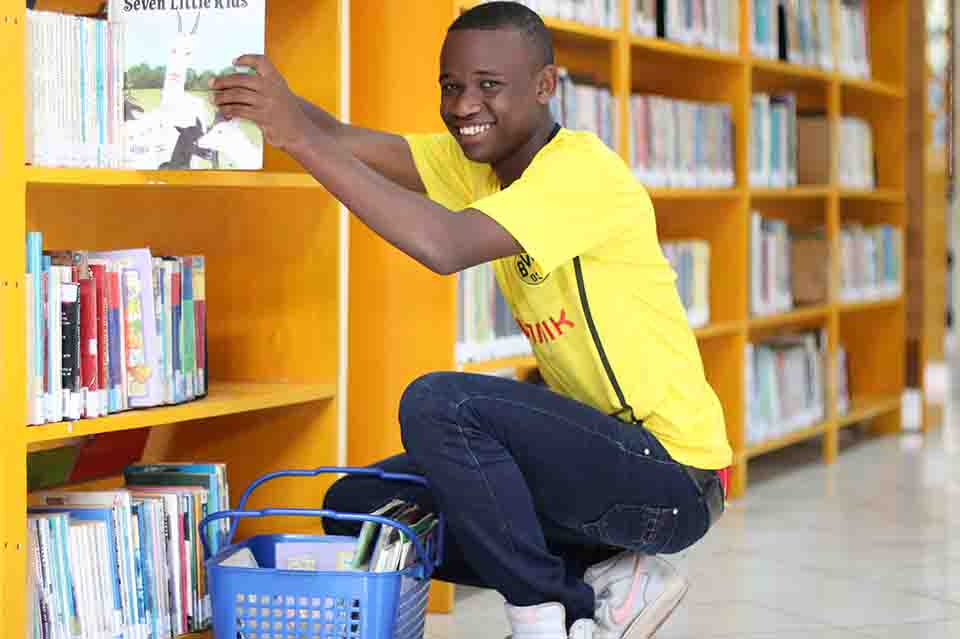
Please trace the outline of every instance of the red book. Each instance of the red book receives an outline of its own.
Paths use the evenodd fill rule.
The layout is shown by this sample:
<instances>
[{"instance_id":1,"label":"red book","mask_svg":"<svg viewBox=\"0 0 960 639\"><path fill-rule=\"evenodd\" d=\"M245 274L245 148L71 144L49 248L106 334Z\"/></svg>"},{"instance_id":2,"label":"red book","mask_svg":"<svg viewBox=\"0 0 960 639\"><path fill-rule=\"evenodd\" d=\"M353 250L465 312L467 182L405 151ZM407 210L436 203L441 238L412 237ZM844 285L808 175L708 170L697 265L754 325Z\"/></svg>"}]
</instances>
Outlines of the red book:
<instances>
[{"instance_id":1,"label":"red book","mask_svg":"<svg viewBox=\"0 0 960 639\"><path fill-rule=\"evenodd\" d=\"M138 429L97 434L85 440L80 446L79 454L69 479L69 483L82 482L114 476L121 474L126 467L139 461L142 457L150 431L149 428Z\"/></svg>"},{"instance_id":2,"label":"red book","mask_svg":"<svg viewBox=\"0 0 960 639\"><path fill-rule=\"evenodd\" d=\"M92 276L95 282L96 292L96 314L98 330L98 386L100 390L100 410L103 415L107 414L109 382L109 321L108 284L106 268L106 264L91 264L90 268Z\"/></svg>"},{"instance_id":3,"label":"red book","mask_svg":"<svg viewBox=\"0 0 960 639\"><path fill-rule=\"evenodd\" d=\"M81 388L85 390L86 401L82 408L84 416L91 417L99 416L99 372L98 357L99 353L98 342L96 281L92 279L86 278L79 281L80 309L80 360Z\"/></svg>"}]
</instances>

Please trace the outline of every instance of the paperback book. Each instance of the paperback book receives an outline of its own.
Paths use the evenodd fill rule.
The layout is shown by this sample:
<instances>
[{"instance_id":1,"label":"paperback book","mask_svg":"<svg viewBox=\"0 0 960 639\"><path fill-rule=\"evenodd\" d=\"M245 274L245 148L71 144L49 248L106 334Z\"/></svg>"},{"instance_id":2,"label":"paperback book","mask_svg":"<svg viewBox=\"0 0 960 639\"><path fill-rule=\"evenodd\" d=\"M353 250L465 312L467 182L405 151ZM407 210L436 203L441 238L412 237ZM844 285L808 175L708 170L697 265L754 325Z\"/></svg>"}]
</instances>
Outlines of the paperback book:
<instances>
[{"instance_id":1,"label":"paperback book","mask_svg":"<svg viewBox=\"0 0 960 639\"><path fill-rule=\"evenodd\" d=\"M236 57L245 54L263 54L265 47L265 0L110 0L109 13L111 22L123 25L124 161L126 168L139 170L260 169L263 163L263 136L256 124L245 120L226 120L219 115L211 100L209 81L216 76L246 70L232 65Z\"/></svg>"}]
</instances>

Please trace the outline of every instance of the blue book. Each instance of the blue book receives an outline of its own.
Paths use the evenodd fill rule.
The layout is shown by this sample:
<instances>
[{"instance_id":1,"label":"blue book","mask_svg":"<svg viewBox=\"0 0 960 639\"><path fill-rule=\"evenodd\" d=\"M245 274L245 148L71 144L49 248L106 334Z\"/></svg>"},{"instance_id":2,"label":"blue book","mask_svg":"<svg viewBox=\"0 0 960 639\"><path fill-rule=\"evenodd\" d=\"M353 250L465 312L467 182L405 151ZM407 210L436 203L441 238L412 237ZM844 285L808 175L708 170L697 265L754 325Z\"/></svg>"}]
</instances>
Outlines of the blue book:
<instances>
[{"instance_id":1,"label":"blue book","mask_svg":"<svg viewBox=\"0 0 960 639\"><path fill-rule=\"evenodd\" d=\"M32 418L30 423L39 424L44 422L44 387L43 383L44 375L44 333L45 319L43 313L42 266L42 233L37 231L27 232L26 249L27 273L32 283L32 298L29 302L32 306L33 311L32 315L33 361L28 372L32 379L30 384L32 405L27 409Z\"/></svg>"}]
</instances>

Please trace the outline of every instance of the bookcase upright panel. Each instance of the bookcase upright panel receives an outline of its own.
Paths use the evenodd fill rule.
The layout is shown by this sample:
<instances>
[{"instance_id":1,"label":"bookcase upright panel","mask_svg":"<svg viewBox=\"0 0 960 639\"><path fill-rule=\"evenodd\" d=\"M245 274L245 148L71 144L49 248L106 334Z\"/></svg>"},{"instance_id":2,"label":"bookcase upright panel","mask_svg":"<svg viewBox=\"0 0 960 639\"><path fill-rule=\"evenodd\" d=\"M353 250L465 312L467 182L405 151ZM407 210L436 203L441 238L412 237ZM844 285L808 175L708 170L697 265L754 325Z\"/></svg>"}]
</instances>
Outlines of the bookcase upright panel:
<instances>
[{"instance_id":1,"label":"bookcase upright panel","mask_svg":"<svg viewBox=\"0 0 960 639\"><path fill-rule=\"evenodd\" d=\"M0 485L0 602L3 612L0 616L0 634L22 637L25 620L26 546L26 459L23 440L23 426L26 422L25 319L25 297L23 278L25 259L25 225L24 218L25 188L23 178L23 101L18 99L5 99L0 102L0 449L6 453ZM4 63L0 65L0 79L8 95L22 96L24 43L23 30L24 4L18 0L0 0L0 41L5 44Z\"/></svg>"},{"instance_id":2,"label":"bookcase upright panel","mask_svg":"<svg viewBox=\"0 0 960 639\"><path fill-rule=\"evenodd\" d=\"M404 389L417 376L436 370L448 370L454 367L455 294L450 285L454 278L435 275L377 236L355 217L350 217L350 287L348 459L352 465L366 465L402 451L396 412ZM438 77L439 55L445 32L453 16L453 4L443 0L411 4L391 0L375 3L351 2L351 118L355 125L395 132L431 132L440 130Z\"/></svg>"}]
</instances>

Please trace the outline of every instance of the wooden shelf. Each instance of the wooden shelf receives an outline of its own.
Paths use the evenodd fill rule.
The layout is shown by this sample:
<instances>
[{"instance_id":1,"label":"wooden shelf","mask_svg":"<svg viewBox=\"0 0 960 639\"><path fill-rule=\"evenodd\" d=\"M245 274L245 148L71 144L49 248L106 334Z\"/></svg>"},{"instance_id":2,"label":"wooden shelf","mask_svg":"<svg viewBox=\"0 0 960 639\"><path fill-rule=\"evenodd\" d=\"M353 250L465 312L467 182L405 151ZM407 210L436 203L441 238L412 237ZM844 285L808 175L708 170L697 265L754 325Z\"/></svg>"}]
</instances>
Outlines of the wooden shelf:
<instances>
[{"instance_id":1,"label":"wooden shelf","mask_svg":"<svg viewBox=\"0 0 960 639\"><path fill-rule=\"evenodd\" d=\"M683 57L692 62L699 62L718 63L737 66L741 65L745 62L740 56L717 49L712 49L696 46L691 46L662 38L633 36L630 41L632 47L636 50L657 54Z\"/></svg>"},{"instance_id":2,"label":"wooden shelf","mask_svg":"<svg viewBox=\"0 0 960 639\"><path fill-rule=\"evenodd\" d=\"M739 197L743 194L743 190L738 188L703 189L696 188L651 188L647 190L652 200L706 200L710 201L734 199Z\"/></svg>"},{"instance_id":3,"label":"wooden shelf","mask_svg":"<svg viewBox=\"0 0 960 639\"><path fill-rule=\"evenodd\" d=\"M905 97L905 90L901 87L895 85L874 80L867 80L850 76L839 75L843 89L862 95L901 99Z\"/></svg>"},{"instance_id":4,"label":"wooden shelf","mask_svg":"<svg viewBox=\"0 0 960 639\"><path fill-rule=\"evenodd\" d=\"M729 321L725 322L720 322L709 324L703 327L695 329L694 333L697 339L707 339L735 335L743 329L743 323L739 321Z\"/></svg>"},{"instance_id":5,"label":"wooden shelf","mask_svg":"<svg viewBox=\"0 0 960 639\"><path fill-rule=\"evenodd\" d=\"M99 418L37 426L26 426L26 440L28 444L114 431L127 430L174 423L331 399L335 396L336 384L291 384L269 383L215 382L210 385L208 397L184 404L133 410Z\"/></svg>"},{"instance_id":6,"label":"wooden shelf","mask_svg":"<svg viewBox=\"0 0 960 639\"><path fill-rule=\"evenodd\" d=\"M240 187L259 188L267 187L282 188L322 188L314 178L307 173L258 171L137 171L112 169L60 168L27 166L26 171L26 181L28 185L82 186L102 187L107 186L172 186L194 188Z\"/></svg>"},{"instance_id":7,"label":"wooden shelf","mask_svg":"<svg viewBox=\"0 0 960 639\"><path fill-rule=\"evenodd\" d=\"M838 416L837 421L840 429L863 421L899 410L901 406L901 399L899 395L865 395L851 398L848 410L846 414Z\"/></svg>"},{"instance_id":8,"label":"wooden shelf","mask_svg":"<svg viewBox=\"0 0 960 639\"><path fill-rule=\"evenodd\" d=\"M815 199L826 198L834 191L831 187L824 185L802 185L800 186L785 188L772 188L756 187L750 189L750 198L756 200L782 200Z\"/></svg>"},{"instance_id":9,"label":"wooden shelf","mask_svg":"<svg viewBox=\"0 0 960 639\"><path fill-rule=\"evenodd\" d=\"M750 65L756 71L770 75L777 75L787 80L798 80L808 84L811 83L820 84L825 87L835 77L832 73L816 67L793 64L781 61L759 57L750 57Z\"/></svg>"},{"instance_id":10,"label":"wooden shelf","mask_svg":"<svg viewBox=\"0 0 960 639\"><path fill-rule=\"evenodd\" d=\"M817 306L803 307L788 312L758 317L754 317L750 318L749 323L750 328L757 330L770 329L805 324L812 322L819 319L825 319L830 311L829 305L815 305Z\"/></svg>"},{"instance_id":11,"label":"wooden shelf","mask_svg":"<svg viewBox=\"0 0 960 639\"><path fill-rule=\"evenodd\" d=\"M851 313L889 308L901 305L904 301L903 295L899 295L895 297L884 298L851 302L841 302L836 305L839 313Z\"/></svg>"},{"instance_id":12,"label":"wooden shelf","mask_svg":"<svg viewBox=\"0 0 960 639\"><path fill-rule=\"evenodd\" d=\"M505 369L529 370L537 367L535 356L530 355L522 356L499 358L476 362L470 362L459 365L459 369L465 372L480 373L487 373Z\"/></svg>"},{"instance_id":13,"label":"wooden shelf","mask_svg":"<svg viewBox=\"0 0 960 639\"><path fill-rule=\"evenodd\" d=\"M877 189L869 190L847 189L845 188L840 190L839 194L841 199L846 200L853 200L872 201L899 204L904 203L906 198L905 191L896 189Z\"/></svg>"},{"instance_id":14,"label":"wooden shelf","mask_svg":"<svg viewBox=\"0 0 960 639\"><path fill-rule=\"evenodd\" d=\"M585 24L574 21L550 17L543 17L544 22L556 35L567 36L583 39L592 40L598 43L612 43L618 40L620 36L620 31Z\"/></svg>"},{"instance_id":15,"label":"wooden shelf","mask_svg":"<svg viewBox=\"0 0 960 639\"><path fill-rule=\"evenodd\" d=\"M827 430L829 422L824 421L809 427L803 428L766 441L748 446L742 454L741 461L745 461L767 453L785 448L794 444L799 443L824 434Z\"/></svg>"}]
</instances>

